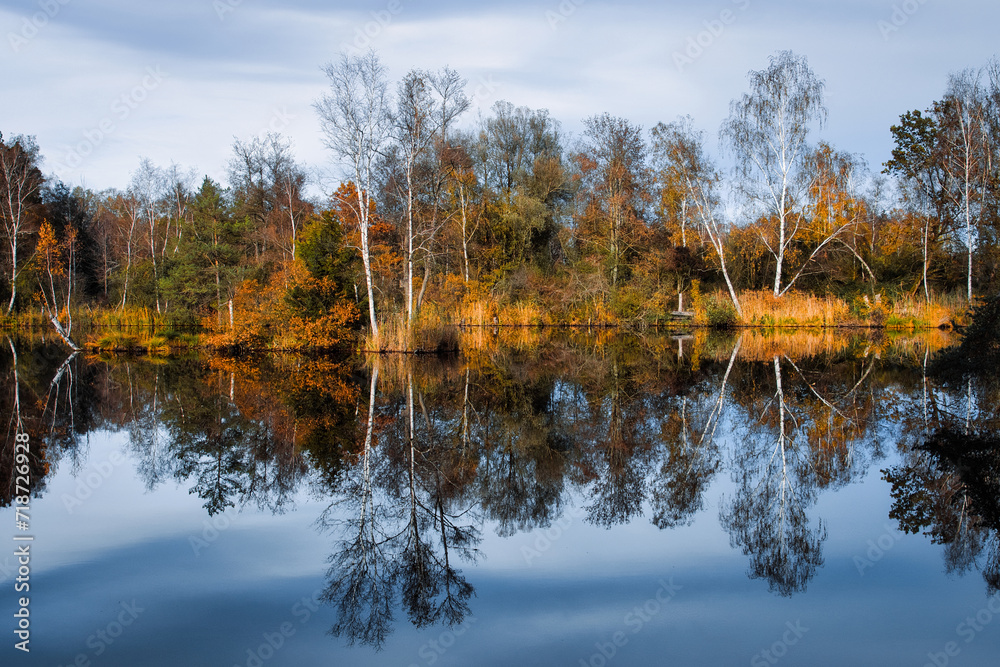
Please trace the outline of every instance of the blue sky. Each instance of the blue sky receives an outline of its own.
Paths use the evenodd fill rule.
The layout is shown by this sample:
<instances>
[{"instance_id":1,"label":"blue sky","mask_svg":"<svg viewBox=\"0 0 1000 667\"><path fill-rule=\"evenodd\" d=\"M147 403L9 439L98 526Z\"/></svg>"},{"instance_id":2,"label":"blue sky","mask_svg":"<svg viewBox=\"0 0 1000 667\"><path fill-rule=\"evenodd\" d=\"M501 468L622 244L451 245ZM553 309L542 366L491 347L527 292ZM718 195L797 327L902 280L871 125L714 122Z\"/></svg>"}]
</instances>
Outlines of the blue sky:
<instances>
[{"instance_id":1,"label":"blue sky","mask_svg":"<svg viewBox=\"0 0 1000 667\"><path fill-rule=\"evenodd\" d=\"M0 132L36 135L46 160L44 170L70 183L98 189L125 186L142 155L165 167L172 161L222 180L233 140L276 129L292 139L298 160L313 168L331 168L312 104L327 86L320 67L354 44L376 48L396 81L411 68L437 69L448 64L467 78L476 106L462 121L469 128L497 99L551 111L569 135L579 131L583 118L606 111L647 127L687 114L713 137L732 100L746 90L746 72L766 67L768 56L786 48L807 56L816 74L827 82L829 121L821 136L842 150L862 154L877 172L892 148L889 127L906 110L926 107L943 93L949 72L984 65L996 52L995 26L1000 24L1000 5L986 0L849 0L838 1L738 0L609 3L592 0L439 3L399 0L330 3L308 0L173 0L169 3L114 0L0 0Z\"/></svg>"}]
</instances>

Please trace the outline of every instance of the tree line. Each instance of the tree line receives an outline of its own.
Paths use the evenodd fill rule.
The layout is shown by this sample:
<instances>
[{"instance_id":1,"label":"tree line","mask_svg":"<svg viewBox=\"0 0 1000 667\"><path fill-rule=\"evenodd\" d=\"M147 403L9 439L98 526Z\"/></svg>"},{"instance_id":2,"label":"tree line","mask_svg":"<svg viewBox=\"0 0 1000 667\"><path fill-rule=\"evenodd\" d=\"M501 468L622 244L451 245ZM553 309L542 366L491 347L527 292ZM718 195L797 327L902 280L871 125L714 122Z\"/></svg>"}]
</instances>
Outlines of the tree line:
<instances>
[{"instance_id":1,"label":"tree line","mask_svg":"<svg viewBox=\"0 0 1000 667\"><path fill-rule=\"evenodd\" d=\"M465 123L471 104L463 77L452 69L410 71L393 87L377 53L343 56L323 68L330 86L315 102L326 146L343 169L340 184L324 195L317 175L296 159L290 139L274 133L234 141L224 184L177 165L159 166L142 157L127 186L96 192L43 176L39 146L31 136L0 137L0 214L5 243L0 286L8 315L39 310L70 343L74 308L143 309L219 331L222 340L245 346L273 344L274 330L286 329L322 348L366 320L369 335L378 341L381 327L408 332L426 315L456 323L488 323L503 304L536 309L566 323L642 321L685 307L681 295L712 294L711 306L746 322L741 294L765 290L776 299L795 291L845 298L917 296L927 302L944 293L960 293L966 302L997 292L1000 173L1000 63L951 75L941 98L924 110L906 111L892 128L893 154L877 173L861 158L818 138L826 120L825 85L801 55L780 51L763 70L750 72L748 90L734 100L718 134L719 156L712 155L712 138L687 117L647 129L606 112L584 119L581 136L569 137L547 111L497 101L483 119Z\"/></svg>"}]
</instances>

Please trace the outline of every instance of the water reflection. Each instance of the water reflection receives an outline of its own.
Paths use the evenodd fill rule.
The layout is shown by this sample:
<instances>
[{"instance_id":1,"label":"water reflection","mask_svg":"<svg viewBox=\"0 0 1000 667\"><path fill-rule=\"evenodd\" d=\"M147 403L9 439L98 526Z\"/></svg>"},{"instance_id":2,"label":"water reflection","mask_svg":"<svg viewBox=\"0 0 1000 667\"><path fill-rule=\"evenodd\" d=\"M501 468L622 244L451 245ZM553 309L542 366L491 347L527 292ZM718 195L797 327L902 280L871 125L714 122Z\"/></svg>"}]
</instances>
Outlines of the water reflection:
<instances>
[{"instance_id":1,"label":"water reflection","mask_svg":"<svg viewBox=\"0 0 1000 667\"><path fill-rule=\"evenodd\" d=\"M893 485L893 516L904 530L924 533L943 546L948 568L958 573L980 568L992 591L999 581L997 471L998 388L995 378L940 379L927 369L940 335L867 338L823 334L709 336L702 331L680 342L666 336L604 337L550 332L509 345L492 339L455 359L372 358L365 361L273 355L254 359L176 359L168 361L66 357L53 348L8 339L0 370L7 379L3 408L42 444L32 466L36 495L56 466L79 467L86 457L86 434L98 428L125 432L147 490L177 479L200 498L208 515L249 505L284 512L299 489L307 487L329 503L315 525L332 541L324 598L339 614L332 633L348 641L380 647L402 617L415 627L459 625L471 612L476 590L464 571L479 558L483 529L505 537L552 526L568 513L572 498L582 498L586 521L607 529L646 517L662 531L689 524L716 498L705 498L711 483L724 474L736 485L720 504L719 519L734 548L746 555L749 575L785 597L804 590L822 565L826 526L814 508L821 494L859 480L895 446L903 463L884 472ZM0 467L4 479L12 479L12 422ZM13 484L7 483L2 502L9 506Z\"/></svg>"},{"instance_id":2,"label":"water reflection","mask_svg":"<svg viewBox=\"0 0 1000 667\"><path fill-rule=\"evenodd\" d=\"M922 367L921 392L912 394L900 412L900 423L908 443L903 450L903 463L883 470L883 476L892 486L893 506L889 516L898 522L900 530L913 534L924 532L934 543L944 545L943 556L947 572L957 574L980 570L991 595L1000 589L1000 427L1000 381L992 368L981 374L958 376L949 372L941 373L946 380L939 384L928 378L926 362Z\"/></svg>"}]
</instances>

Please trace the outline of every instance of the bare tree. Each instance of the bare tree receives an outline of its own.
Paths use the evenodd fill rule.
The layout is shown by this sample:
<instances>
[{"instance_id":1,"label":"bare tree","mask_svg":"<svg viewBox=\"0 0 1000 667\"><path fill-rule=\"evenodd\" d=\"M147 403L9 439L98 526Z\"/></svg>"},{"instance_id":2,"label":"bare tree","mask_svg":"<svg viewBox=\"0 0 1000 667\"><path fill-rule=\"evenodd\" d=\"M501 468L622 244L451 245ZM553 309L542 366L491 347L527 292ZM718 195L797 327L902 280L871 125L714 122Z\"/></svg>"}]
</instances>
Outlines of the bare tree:
<instances>
[{"instance_id":1,"label":"bare tree","mask_svg":"<svg viewBox=\"0 0 1000 667\"><path fill-rule=\"evenodd\" d=\"M986 120L986 102L979 72L966 70L949 78L948 90L943 101L937 105L943 153L942 167L952 184L947 193L965 226L965 242L967 253L967 297L970 304L973 298L973 256L974 242L973 235L974 219L978 220L990 174L990 153L989 146L991 139Z\"/></svg>"},{"instance_id":2,"label":"bare tree","mask_svg":"<svg viewBox=\"0 0 1000 667\"><path fill-rule=\"evenodd\" d=\"M154 291L157 312L161 312L161 307L159 287L159 267L157 261L157 226L159 221L162 196L165 188L164 172L147 158L143 157L136 172L133 173L129 189L135 196L140 208L140 214L148 229L148 240L153 271Z\"/></svg>"},{"instance_id":3,"label":"bare tree","mask_svg":"<svg viewBox=\"0 0 1000 667\"><path fill-rule=\"evenodd\" d=\"M361 56L352 56L345 52L337 62L326 65L324 69L330 83L330 91L324 94L314 105L320 119L326 145L340 162L347 165L356 185L356 200L341 202L355 214L360 233L361 255L367 288L370 324L373 336L377 338L378 334L369 239L371 203L375 161L383 151L391 133L390 102L385 68L373 50Z\"/></svg>"},{"instance_id":4,"label":"bare tree","mask_svg":"<svg viewBox=\"0 0 1000 667\"><path fill-rule=\"evenodd\" d=\"M12 312L16 297L17 281L20 271L18 260L19 238L25 234L30 220L30 210L39 200L40 189L44 179L38 167L39 157L39 149L33 137L15 136L7 144L0 133L0 216L7 239L10 256L10 299L6 311L8 315Z\"/></svg>"},{"instance_id":5,"label":"bare tree","mask_svg":"<svg viewBox=\"0 0 1000 667\"><path fill-rule=\"evenodd\" d=\"M470 108L471 102L465 92L466 81L455 70L445 67L435 73L429 74L429 81L438 97L436 122L438 151L436 151L431 192L432 205L429 225L422 235L419 248L424 252L424 277L416 304L416 310L420 309L430 278L431 263L434 256L434 242L439 231L446 225L448 217L441 219L442 199L446 189L446 184L452 173L446 162L445 157L449 149L448 131L455 119Z\"/></svg>"},{"instance_id":6,"label":"bare tree","mask_svg":"<svg viewBox=\"0 0 1000 667\"><path fill-rule=\"evenodd\" d=\"M129 291L132 266L136 249L136 231L142 215L140 202L138 198L132 191L113 193L108 197L106 206L115 218L117 235L124 246L125 264L123 271L123 286L120 307L123 311L126 305Z\"/></svg>"},{"instance_id":7,"label":"bare tree","mask_svg":"<svg viewBox=\"0 0 1000 667\"><path fill-rule=\"evenodd\" d=\"M406 188L406 220L404 240L405 283L407 323L409 327L414 317L413 296L414 262L414 244L415 170L418 162L431 145L437 130L437 105L432 93L428 74L420 70L411 70L399 84L397 96L397 108L394 120L396 139L401 149L403 170Z\"/></svg>"},{"instance_id":8,"label":"bare tree","mask_svg":"<svg viewBox=\"0 0 1000 667\"><path fill-rule=\"evenodd\" d=\"M189 206L196 174L194 169L183 171L177 163L171 163L170 167L166 168L163 173L166 188L165 193L165 206L167 213L167 223L161 248L161 256L166 258L170 237L170 229L174 227L174 235L173 254L177 253L182 238L185 224L190 218Z\"/></svg>"},{"instance_id":9,"label":"bare tree","mask_svg":"<svg viewBox=\"0 0 1000 667\"><path fill-rule=\"evenodd\" d=\"M270 185L273 194L275 214L279 217L276 223L279 230L287 223L287 230L279 233L279 237L286 234L289 242L286 247L294 261L296 254L297 233L301 222L308 212L308 207L303 200L303 193L308 181L307 173L296 163L292 149L290 140L282 138L280 134L269 132L265 140L267 148L265 160L269 174Z\"/></svg>"},{"instance_id":10,"label":"bare tree","mask_svg":"<svg viewBox=\"0 0 1000 667\"><path fill-rule=\"evenodd\" d=\"M777 223L777 238L770 241L762 235L762 240L776 260L773 290L775 297L783 294L783 274L786 252L798 235L803 217L800 208L806 200L795 186L803 180L798 176L808 152L807 138L812 124L817 121L821 124L825 121L826 110L823 104L824 83L815 77L805 57L784 51L770 58L770 65L766 70L750 72L751 91L731 103L729 118L722 124L721 137L736 159L736 171L743 189L752 201L761 202L766 213L774 217Z\"/></svg>"},{"instance_id":11,"label":"bare tree","mask_svg":"<svg viewBox=\"0 0 1000 667\"><path fill-rule=\"evenodd\" d=\"M724 243L725 232L719 218L719 203L717 192L720 176L711 159L704 151L704 133L694 129L689 116L667 126L661 123L652 130L652 157L662 184L670 181L679 182L686 202L694 212L703 232L708 238L718 259L732 301L738 315L742 317L742 308L727 269Z\"/></svg>"},{"instance_id":12,"label":"bare tree","mask_svg":"<svg viewBox=\"0 0 1000 667\"><path fill-rule=\"evenodd\" d=\"M229 184L233 192L237 212L241 218L251 221L254 227L253 243L255 259L258 261L267 248L266 237L263 232L269 212L269 187L265 177L266 168L264 162L264 147L262 138L257 136L245 141L235 137L232 148L233 154L228 164Z\"/></svg>"},{"instance_id":13,"label":"bare tree","mask_svg":"<svg viewBox=\"0 0 1000 667\"><path fill-rule=\"evenodd\" d=\"M624 119L606 113L584 120L587 145L584 150L584 157L594 165L591 189L593 195L602 205L602 212L606 218L612 285L617 286L623 258L629 247L629 231L641 220L646 194L646 147L642 137L641 128Z\"/></svg>"}]
</instances>

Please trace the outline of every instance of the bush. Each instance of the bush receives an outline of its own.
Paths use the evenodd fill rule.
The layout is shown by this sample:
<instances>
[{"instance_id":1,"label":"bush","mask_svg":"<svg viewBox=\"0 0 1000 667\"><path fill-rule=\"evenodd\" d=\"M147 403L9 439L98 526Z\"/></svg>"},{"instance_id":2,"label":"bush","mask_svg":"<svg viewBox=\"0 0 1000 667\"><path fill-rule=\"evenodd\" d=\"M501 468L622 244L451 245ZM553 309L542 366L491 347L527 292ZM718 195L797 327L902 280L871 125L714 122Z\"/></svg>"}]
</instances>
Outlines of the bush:
<instances>
[{"instance_id":1,"label":"bush","mask_svg":"<svg viewBox=\"0 0 1000 667\"><path fill-rule=\"evenodd\" d=\"M726 329L735 328L738 324L738 316L736 310L731 304L715 302L708 305L706 311L707 323L709 327L717 329Z\"/></svg>"}]
</instances>

